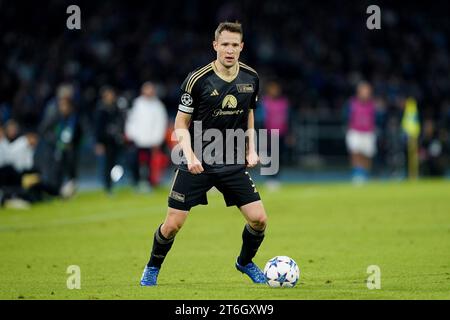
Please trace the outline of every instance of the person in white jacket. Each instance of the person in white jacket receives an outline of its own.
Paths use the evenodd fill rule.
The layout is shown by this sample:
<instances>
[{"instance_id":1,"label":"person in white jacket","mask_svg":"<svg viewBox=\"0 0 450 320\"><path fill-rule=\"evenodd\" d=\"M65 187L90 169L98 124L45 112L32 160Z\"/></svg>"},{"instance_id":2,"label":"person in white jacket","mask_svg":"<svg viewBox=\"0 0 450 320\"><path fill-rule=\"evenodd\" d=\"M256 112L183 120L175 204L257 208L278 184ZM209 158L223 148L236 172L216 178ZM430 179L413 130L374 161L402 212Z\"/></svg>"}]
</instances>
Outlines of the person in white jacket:
<instances>
[{"instance_id":1,"label":"person in white jacket","mask_svg":"<svg viewBox=\"0 0 450 320\"><path fill-rule=\"evenodd\" d=\"M132 166L133 176L133 181L135 185L139 183L144 174L149 181L151 169L150 163L152 155L159 151L165 139L168 123L168 117L165 105L158 97L156 93L156 89L154 84L150 82L145 82L141 88L141 95L134 100L131 108L128 114L125 126L125 132L127 139L133 143L136 150ZM148 165L141 168L141 162L144 160Z\"/></svg>"},{"instance_id":2,"label":"person in white jacket","mask_svg":"<svg viewBox=\"0 0 450 320\"><path fill-rule=\"evenodd\" d=\"M4 206L17 209L25 209L29 208L29 198L27 192L30 187L39 183L38 175L34 174L30 174L33 168L33 160L35 148L37 144L38 138L36 134L31 132L20 136L19 126L14 120L10 120L6 123L4 132L0 126L0 207Z\"/></svg>"},{"instance_id":3,"label":"person in white jacket","mask_svg":"<svg viewBox=\"0 0 450 320\"><path fill-rule=\"evenodd\" d=\"M37 144L37 135L35 134L20 135L18 124L14 120L10 120L5 126L5 132L0 132L0 167L10 166L18 172L23 172L32 169L34 164L33 158L36 144Z\"/></svg>"}]
</instances>

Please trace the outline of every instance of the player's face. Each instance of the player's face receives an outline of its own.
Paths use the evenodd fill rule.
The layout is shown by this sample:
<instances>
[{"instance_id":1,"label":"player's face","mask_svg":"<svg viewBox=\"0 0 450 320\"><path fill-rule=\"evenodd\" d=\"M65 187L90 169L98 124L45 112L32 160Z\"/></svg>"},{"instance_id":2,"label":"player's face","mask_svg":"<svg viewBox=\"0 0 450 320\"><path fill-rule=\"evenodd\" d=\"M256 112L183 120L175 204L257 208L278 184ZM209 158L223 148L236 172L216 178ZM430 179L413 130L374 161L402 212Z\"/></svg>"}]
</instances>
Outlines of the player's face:
<instances>
[{"instance_id":1,"label":"player's face","mask_svg":"<svg viewBox=\"0 0 450 320\"><path fill-rule=\"evenodd\" d=\"M213 42L214 49L217 53L217 59L224 67L229 68L233 67L237 62L239 58L241 52L243 48L243 44L241 34L227 31L221 32L217 40Z\"/></svg>"}]
</instances>

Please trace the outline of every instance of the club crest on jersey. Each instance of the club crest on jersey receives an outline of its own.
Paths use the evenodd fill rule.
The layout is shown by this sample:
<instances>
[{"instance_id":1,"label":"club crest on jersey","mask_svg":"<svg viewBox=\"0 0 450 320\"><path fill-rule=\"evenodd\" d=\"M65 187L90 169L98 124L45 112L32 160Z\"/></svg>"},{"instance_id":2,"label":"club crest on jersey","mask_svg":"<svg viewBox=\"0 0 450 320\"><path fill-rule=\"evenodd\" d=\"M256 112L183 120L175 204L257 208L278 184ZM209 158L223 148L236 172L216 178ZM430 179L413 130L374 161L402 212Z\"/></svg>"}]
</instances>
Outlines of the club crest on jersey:
<instances>
[{"instance_id":1,"label":"club crest on jersey","mask_svg":"<svg viewBox=\"0 0 450 320\"><path fill-rule=\"evenodd\" d=\"M186 93L184 93L181 97L181 101L182 105L186 106L190 106L193 102L192 96L190 94Z\"/></svg>"},{"instance_id":2,"label":"club crest on jersey","mask_svg":"<svg viewBox=\"0 0 450 320\"><path fill-rule=\"evenodd\" d=\"M236 84L237 89L239 93L253 93L254 91L254 89L253 84Z\"/></svg>"},{"instance_id":3,"label":"club crest on jersey","mask_svg":"<svg viewBox=\"0 0 450 320\"><path fill-rule=\"evenodd\" d=\"M226 95L222 102L222 109L227 108L231 109L235 109L237 106L237 99L232 95Z\"/></svg>"}]
</instances>

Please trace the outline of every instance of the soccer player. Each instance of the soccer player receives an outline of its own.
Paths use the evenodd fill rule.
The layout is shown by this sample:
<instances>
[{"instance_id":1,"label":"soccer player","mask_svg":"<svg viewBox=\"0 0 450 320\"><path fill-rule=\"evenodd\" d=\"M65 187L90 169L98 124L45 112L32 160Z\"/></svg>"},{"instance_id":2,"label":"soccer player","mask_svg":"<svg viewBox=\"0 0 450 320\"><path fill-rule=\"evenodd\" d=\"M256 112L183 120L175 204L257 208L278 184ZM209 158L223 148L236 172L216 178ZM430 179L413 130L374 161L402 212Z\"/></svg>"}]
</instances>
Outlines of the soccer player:
<instances>
[{"instance_id":1,"label":"soccer player","mask_svg":"<svg viewBox=\"0 0 450 320\"><path fill-rule=\"evenodd\" d=\"M238 60L244 45L242 27L239 23L222 22L216 30L213 47L217 54L216 60L190 73L182 85L180 102L175 122L176 135L186 163L182 163L176 171L168 201L168 209L165 221L155 232L150 260L145 268L140 282L141 286L153 286L157 284L157 278L162 264L174 241L175 236L183 225L192 207L207 204L206 192L214 186L223 194L227 206L237 206L247 221L242 234L242 247L235 264L236 269L249 276L254 283L265 283L265 275L252 261L264 238L267 216L258 192L246 168L256 166L259 160L255 147L254 135L250 134L244 145L235 144L234 150L219 150L223 158L230 157L225 152L233 152L234 164L228 161L209 163L202 157L202 162L194 151L194 140L201 139L202 151L213 142L204 140L200 137L208 129L218 130L225 136L228 129L245 131L254 129L254 114L259 86L259 78L255 70ZM245 150L245 161L238 161L239 150ZM202 133L195 132L194 127L195 123L202 123Z\"/></svg>"},{"instance_id":2,"label":"soccer player","mask_svg":"<svg viewBox=\"0 0 450 320\"><path fill-rule=\"evenodd\" d=\"M351 154L352 175L354 183L359 184L365 182L368 178L371 165L371 160L376 152L376 111L374 99L372 97L372 86L367 82L363 81L358 84L356 92L356 97L351 98L349 106L349 110L348 129L346 137L346 141L348 149Z\"/></svg>"}]
</instances>

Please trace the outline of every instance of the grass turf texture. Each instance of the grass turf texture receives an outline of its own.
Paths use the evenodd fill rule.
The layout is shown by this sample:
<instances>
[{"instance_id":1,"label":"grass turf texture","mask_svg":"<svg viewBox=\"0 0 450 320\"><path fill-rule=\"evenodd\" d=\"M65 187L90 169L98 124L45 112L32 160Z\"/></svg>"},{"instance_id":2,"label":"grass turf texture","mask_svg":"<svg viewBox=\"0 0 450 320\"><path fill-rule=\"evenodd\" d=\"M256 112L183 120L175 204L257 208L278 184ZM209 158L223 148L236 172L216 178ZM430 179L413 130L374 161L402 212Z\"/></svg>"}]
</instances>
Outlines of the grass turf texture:
<instances>
[{"instance_id":1,"label":"grass turf texture","mask_svg":"<svg viewBox=\"0 0 450 320\"><path fill-rule=\"evenodd\" d=\"M266 261L276 255L287 255L296 260L301 270L301 279L294 289L253 285L248 278L235 270L234 263L240 248L244 221L237 208L226 208L220 193L209 194L209 205L194 208L166 260L160 274L158 287L142 288L138 285L144 265L147 261L154 231L165 216L167 190L163 189L147 195L140 195L124 188L111 198L100 192L82 193L69 202L56 201L39 205L28 211L0 210L0 299L449 299L450 269L450 183L443 182L375 183L359 188L343 184L317 185L288 185L275 192L259 189L270 219L265 241L254 261L263 268ZM69 290L66 286L67 277L66 270L69 265L78 265L81 269L81 290ZM378 265L381 269L381 290L369 290L366 285L368 265Z\"/></svg>"}]
</instances>

